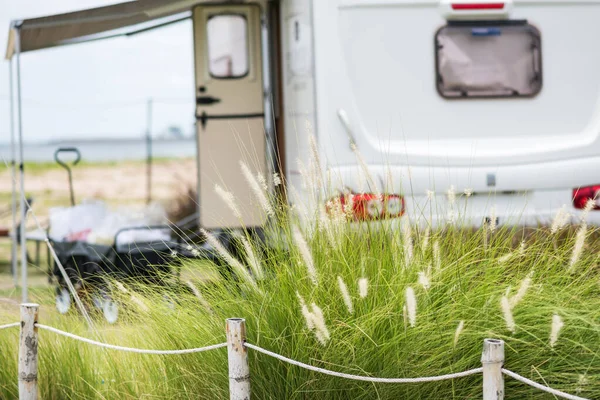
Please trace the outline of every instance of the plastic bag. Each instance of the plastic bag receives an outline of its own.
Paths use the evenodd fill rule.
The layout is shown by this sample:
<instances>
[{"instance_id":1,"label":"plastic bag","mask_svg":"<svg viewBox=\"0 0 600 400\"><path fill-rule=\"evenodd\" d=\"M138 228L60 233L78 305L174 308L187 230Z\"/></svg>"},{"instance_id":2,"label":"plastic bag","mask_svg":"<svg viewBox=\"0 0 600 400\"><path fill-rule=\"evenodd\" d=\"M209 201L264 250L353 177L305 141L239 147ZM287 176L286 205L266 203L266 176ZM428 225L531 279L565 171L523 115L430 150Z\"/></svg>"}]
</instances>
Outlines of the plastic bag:
<instances>
[{"instance_id":1,"label":"plastic bag","mask_svg":"<svg viewBox=\"0 0 600 400\"><path fill-rule=\"evenodd\" d=\"M115 210L110 210L101 200L66 208L54 208L50 210L50 238L56 241L81 241L93 244L112 245L118 232L126 228L148 227L148 229L127 230L118 235L118 245L140 242L161 241L166 241L170 239L170 233L168 229L154 227L167 224L166 210L159 204L152 204L142 208L121 207Z\"/></svg>"}]
</instances>

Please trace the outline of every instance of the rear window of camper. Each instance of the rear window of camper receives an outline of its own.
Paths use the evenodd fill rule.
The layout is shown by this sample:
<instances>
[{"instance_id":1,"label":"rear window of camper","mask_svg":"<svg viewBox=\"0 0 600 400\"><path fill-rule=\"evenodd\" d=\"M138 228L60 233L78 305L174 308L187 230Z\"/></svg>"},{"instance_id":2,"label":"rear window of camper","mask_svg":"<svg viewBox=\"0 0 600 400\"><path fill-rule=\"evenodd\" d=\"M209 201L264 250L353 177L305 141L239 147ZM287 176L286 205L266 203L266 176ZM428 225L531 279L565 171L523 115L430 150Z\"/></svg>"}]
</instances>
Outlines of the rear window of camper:
<instances>
[{"instance_id":1,"label":"rear window of camper","mask_svg":"<svg viewBox=\"0 0 600 400\"><path fill-rule=\"evenodd\" d=\"M435 38L436 56L437 90L445 98L519 97L533 97L542 89L541 40L539 30L523 21L507 21L499 23L452 22L438 30Z\"/></svg>"}]
</instances>

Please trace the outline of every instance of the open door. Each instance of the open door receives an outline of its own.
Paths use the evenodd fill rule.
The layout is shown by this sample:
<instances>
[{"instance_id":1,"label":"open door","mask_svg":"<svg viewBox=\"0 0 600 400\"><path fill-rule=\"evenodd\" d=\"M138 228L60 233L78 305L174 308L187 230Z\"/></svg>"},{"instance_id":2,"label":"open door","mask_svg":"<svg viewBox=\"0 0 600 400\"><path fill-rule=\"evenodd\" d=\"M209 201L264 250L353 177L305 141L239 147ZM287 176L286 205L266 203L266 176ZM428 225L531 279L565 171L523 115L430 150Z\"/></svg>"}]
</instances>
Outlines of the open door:
<instances>
[{"instance_id":1,"label":"open door","mask_svg":"<svg viewBox=\"0 0 600 400\"><path fill-rule=\"evenodd\" d=\"M261 174L267 177L267 141L264 124L263 76L261 46L261 23L260 6L251 4L230 5L200 5L193 9L195 60L197 136L198 152L198 185L200 226L208 229L217 228L258 227L264 224L266 217L259 206L253 192L241 172L240 162L246 163L254 175ZM233 194L242 218L235 215L215 190L217 184Z\"/></svg>"}]
</instances>

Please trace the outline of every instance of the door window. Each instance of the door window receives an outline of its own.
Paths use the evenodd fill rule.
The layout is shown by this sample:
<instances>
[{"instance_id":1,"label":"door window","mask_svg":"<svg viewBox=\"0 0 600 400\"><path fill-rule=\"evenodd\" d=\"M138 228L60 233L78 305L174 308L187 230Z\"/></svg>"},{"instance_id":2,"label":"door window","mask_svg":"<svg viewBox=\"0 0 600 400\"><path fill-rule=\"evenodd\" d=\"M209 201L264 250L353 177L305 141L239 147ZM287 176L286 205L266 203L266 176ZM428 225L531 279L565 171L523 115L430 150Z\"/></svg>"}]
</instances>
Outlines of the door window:
<instances>
[{"instance_id":1,"label":"door window","mask_svg":"<svg viewBox=\"0 0 600 400\"><path fill-rule=\"evenodd\" d=\"M212 77L223 79L240 78L245 76L249 73L247 21L243 15L229 14L211 16L207 23L207 35L209 72Z\"/></svg>"}]
</instances>

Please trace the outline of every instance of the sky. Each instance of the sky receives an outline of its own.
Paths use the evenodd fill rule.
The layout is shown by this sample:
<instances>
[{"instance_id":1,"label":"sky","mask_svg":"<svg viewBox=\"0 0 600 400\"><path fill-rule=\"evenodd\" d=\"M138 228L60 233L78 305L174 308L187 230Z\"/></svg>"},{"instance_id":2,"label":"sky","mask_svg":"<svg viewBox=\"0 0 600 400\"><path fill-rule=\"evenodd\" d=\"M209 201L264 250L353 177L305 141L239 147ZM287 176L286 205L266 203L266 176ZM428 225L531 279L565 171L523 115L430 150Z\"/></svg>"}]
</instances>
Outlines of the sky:
<instances>
[{"instance_id":1,"label":"sky","mask_svg":"<svg viewBox=\"0 0 600 400\"><path fill-rule=\"evenodd\" d=\"M178 126L188 135L193 132L194 116L194 93L192 27L190 20L127 38L116 38L108 40L29 52L21 55L21 73L23 108L23 135L26 142L38 142L61 139L124 138L141 137L146 131L147 100L153 98L152 131L154 137L162 134L172 125ZM10 21L72 11L111 4L120 1L94 0L0 0L0 104L0 143L10 142L9 63L4 58Z\"/></svg>"}]
</instances>

